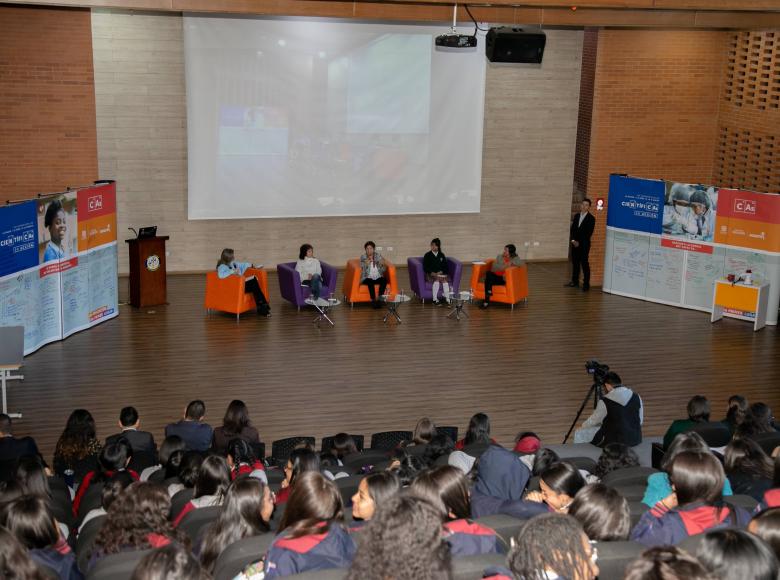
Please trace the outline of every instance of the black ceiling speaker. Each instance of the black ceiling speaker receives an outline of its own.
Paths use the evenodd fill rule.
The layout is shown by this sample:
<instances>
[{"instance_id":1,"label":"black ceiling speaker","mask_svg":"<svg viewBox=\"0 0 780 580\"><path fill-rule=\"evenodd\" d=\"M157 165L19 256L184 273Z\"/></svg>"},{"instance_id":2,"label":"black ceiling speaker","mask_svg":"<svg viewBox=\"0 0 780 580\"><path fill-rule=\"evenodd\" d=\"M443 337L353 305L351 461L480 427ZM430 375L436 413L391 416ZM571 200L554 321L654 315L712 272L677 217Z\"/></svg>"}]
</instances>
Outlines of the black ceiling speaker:
<instances>
[{"instance_id":1,"label":"black ceiling speaker","mask_svg":"<svg viewBox=\"0 0 780 580\"><path fill-rule=\"evenodd\" d=\"M491 27L486 36L486 56L490 62L509 63L541 63L547 36L541 32L524 32L521 28L503 27Z\"/></svg>"}]
</instances>

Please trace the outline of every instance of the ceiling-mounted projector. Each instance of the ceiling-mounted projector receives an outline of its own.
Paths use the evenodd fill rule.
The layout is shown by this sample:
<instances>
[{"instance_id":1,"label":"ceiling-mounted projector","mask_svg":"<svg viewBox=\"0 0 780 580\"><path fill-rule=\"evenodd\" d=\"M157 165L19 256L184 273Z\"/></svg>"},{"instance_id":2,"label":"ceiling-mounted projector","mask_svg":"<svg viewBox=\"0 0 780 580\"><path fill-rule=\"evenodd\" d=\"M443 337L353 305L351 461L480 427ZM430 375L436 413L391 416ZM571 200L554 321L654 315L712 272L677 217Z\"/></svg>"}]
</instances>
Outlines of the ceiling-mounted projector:
<instances>
[{"instance_id":1,"label":"ceiling-mounted projector","mask_svg":"<svg viewBox=\"0 0 780 580\"><path fill-rule=\"evenodd\" d=\"M455 48L473 48L477 46L477 37L473 35L467 35L452 33L439 35L435 39L435 45L440 47Z\"/></svg>"}]
</instances>

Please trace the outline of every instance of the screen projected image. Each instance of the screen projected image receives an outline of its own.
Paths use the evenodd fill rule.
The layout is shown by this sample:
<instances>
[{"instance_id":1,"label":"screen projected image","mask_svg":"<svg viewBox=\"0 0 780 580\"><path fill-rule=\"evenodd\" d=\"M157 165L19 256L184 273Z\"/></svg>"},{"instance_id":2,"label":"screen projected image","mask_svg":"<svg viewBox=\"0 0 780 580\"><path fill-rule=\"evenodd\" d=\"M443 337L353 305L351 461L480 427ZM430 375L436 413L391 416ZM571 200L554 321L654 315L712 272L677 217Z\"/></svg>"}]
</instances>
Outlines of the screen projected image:
<instances>
[{"instance_id":1,"label":"screen projected image","mask_svg":"<svg viewBox=\"0 0 780 580\"><path fill-rule=\"evenodd\" d=\"M442 32L439 27L373 24L305 19L230 18L191 16L185 17L185 50L188 112L189 219L479 212L480 196L485 58L479 51L458 53L435 51L433 38Z\"/></svg>"}]
</instances>

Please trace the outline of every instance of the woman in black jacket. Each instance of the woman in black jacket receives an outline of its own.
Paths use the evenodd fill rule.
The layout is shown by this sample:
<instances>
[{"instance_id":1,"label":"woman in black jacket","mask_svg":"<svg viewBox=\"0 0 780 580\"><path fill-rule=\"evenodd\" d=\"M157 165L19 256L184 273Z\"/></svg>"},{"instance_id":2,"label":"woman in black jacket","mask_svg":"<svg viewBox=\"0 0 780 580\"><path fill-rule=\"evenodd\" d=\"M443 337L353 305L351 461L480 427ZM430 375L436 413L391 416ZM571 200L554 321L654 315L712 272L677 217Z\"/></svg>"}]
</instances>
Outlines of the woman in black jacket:
<instances>
[{"instance_id":1,"label":"woman in black jacket","mask_svg":"<svg viewBox=\"0 0 780 580\"><path fill-rule=\"evenodd\" d=\"M439 299L439 292L440 286L443 290L443 296L448 304L450 301L450 289L448 275L448 264L445 256L441 250L441 243L439 238L435 238L431 241L430 250L423 256L423 268L427 282L432 282L432 287L433 305L439 305L442 303Z\"/></svg>"}]
</instances>

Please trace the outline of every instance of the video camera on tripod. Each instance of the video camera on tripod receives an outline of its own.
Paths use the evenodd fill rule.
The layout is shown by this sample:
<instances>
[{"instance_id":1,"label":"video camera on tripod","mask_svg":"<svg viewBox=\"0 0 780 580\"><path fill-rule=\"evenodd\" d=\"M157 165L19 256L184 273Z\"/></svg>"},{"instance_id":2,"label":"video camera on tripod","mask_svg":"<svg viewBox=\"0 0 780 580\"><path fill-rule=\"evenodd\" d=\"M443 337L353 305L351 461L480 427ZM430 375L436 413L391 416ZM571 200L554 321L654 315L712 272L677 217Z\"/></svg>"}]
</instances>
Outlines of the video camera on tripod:
<instances>
[{"instance_id":1,"label":"video camera on tripod","mask_svg":"<svg viewBox=\"0 0 780 580\"><path fill-rule=\"evenodd\" d=\"M563 440L563 444L565 444L579 419L581 414L592 394L594 395L594 409L603 395L603 388L607 374L609 370L609 366L601 363L594 359L586 361L585 366L587 373L593 376L593 384L589 389L568 431Z\"/></svg>"}]
</instances>

